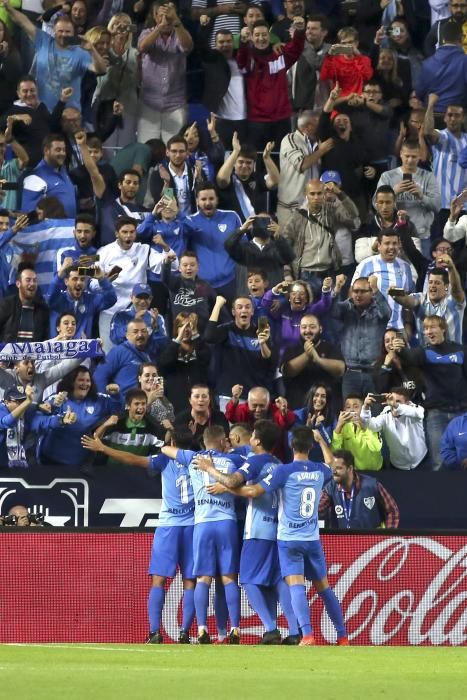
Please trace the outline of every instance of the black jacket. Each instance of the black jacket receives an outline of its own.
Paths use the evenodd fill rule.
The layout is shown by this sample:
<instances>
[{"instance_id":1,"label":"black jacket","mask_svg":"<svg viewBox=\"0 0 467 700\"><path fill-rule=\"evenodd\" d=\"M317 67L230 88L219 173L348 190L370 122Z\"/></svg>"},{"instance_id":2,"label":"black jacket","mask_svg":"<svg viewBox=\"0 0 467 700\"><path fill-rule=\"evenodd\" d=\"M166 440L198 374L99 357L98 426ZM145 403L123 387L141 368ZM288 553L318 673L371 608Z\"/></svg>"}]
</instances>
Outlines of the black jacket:
<instances>
[{"instance_id":1,"label":"black jacket","mask_svg":"<svg viewBox=\"0 0 467 700\"><path fill-rule=\"evenodd\" d=\"M224 247L232 259L239 264L244 266L248 269L257 268L261 269L267 276L271 288L283 280L283 266L290 263L295 257L294 251L287 239L282 236L275 238L271 238L265 241L265 245L262 250L251 240L244 241L244 232L239 229L230 234L224 243Z\"/></svg>"},{"instance_id":2,"label":"black jacket","mask_svg":"<svg viewBox=\"0 0 467 700\"><path fill-rule=\"evenodd\" d=\"M204 87L202 95L201 102L210 112L217 112L219 106L228 89L231 78L231 71L228 62L220 52L209 47L209 38L212 27L211 22L208 26L199 28L198 35L198 51L204 72Z\"/></svg>"},{"instance_id":3,"label":"black jacket","mask_svg":"<svg viewBox=\"0 0 467 700\"><path fill-rule=\"evenodd\" d=\"M0 300L0 340L3 342L11 342L17 340L17 335L20 323L22 307L18 295L16 294ZM43 299L37 299L33 302L34 306L34 317L33 341L42 341L50 338L49 325L49 310Z\"/></svg>"}]
</instances>

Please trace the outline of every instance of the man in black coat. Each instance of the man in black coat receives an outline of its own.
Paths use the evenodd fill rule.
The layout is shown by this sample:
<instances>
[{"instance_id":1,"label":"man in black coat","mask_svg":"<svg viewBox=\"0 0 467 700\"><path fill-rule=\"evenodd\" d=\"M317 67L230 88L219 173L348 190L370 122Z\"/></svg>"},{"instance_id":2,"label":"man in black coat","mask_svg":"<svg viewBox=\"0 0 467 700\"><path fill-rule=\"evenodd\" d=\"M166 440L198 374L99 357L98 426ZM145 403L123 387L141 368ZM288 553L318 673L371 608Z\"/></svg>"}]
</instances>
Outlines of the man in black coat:
<instances>
[{"instance_id":1,"label":"man in black coat","mask_svg":"<svg viewBox=\"0 0 467 700\"><path fill-rule=\"evenodd\" d=\"M50 338L49 327L49 309L43 300L37 296L38 288L37 276L31 265L19 265L16 282L18 293L0 300L0 338L1 342L24 341L42 341Z\"/></svg>"}]
</instances>

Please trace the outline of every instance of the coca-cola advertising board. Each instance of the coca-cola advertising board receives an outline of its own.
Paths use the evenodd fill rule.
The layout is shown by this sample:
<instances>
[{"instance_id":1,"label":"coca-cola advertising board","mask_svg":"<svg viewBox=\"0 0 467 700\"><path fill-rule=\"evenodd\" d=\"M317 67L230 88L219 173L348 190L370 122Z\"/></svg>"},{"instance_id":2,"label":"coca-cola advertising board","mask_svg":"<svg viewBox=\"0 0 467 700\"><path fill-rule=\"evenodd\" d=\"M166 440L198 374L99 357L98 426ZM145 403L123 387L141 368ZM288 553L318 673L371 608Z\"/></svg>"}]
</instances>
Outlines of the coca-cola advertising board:
<instances>
[{"instance_id":1,"label":"coca-cola advertising board","mask_svg":"<svg viewBox=\"0 0 467 700\"><path fill-rule=\"evenodd\" d=\"M0 551L4 580L0 595L0 642L100 642L141 643L147 634L146 605L149 581L146 571L153 536L145 532L35 531L25 532L0 532ZM351 643L355 645L465 645L467 641L467 533L446 535L382 533L371 534L323 534L322 539L328 564L328 578L342 604ZM175 641L178 637L181 614L182 585L178 577L168 584L163 619L165 642ZM335 633L319 599L310 587L309 594L314 631L318 644L333 644ZM264 630L242 594L242 643L256 643ZM209 629L215 638L216 631L211 599ZM286 622L281 614L278 627L286 634Z\"/></svg>"}]
</instances>

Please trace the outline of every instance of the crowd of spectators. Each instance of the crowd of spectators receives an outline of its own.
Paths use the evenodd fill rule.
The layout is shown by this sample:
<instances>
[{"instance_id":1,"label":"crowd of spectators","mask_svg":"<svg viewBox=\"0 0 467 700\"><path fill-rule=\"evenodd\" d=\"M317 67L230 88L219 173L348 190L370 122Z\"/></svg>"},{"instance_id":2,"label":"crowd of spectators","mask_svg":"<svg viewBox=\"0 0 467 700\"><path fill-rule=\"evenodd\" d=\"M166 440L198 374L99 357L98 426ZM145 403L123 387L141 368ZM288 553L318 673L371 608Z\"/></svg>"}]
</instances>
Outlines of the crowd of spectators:
<instances>
[{"instance_id":1,"label":"crowd of spectators","mask_svg":"<svg viewBox=\"0 0 467 700\"><path fill-rule=\"evenodd\" d=\"M360 471L465 469L467 458L464 426L467 413L467 358L464 327L467 224L467 134L464 127L467 96L467 0L367 0L363 2L307 0L157 2L113 0L24 0L21 11L12 0L0 0L0 342L101 338L104 358L53 362L25 357L0 368L0 467L57 464L57 471L103 459L82 448L82 435L95 435L112 447L142 455L157 453L176 427L189 428L195 449L201 449L204 428L221 424L233 446L259 419L270 418L281 430L273 453L282 460L290 458L290 430L297 425L312 425L336 453L336 476L322 506L328 510L337 489L368 489ZM46 252L25 253L14 237L39 225L48 237L47 219L74 226L74 246L58 251L50 284L43 290L39 279ZM322 460L321 450L315 446L309 456ZM380 489L378 499L388 505L388 494Z\"/></svg>"}]
</instances>

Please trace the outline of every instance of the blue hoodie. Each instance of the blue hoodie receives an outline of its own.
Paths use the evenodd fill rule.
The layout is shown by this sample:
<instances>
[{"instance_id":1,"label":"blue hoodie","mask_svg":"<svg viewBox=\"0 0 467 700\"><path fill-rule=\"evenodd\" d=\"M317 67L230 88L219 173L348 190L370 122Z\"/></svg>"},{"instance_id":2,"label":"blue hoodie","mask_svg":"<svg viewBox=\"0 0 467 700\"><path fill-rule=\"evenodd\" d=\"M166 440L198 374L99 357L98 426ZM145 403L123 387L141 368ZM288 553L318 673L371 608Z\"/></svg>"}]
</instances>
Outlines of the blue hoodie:
<instances>
[{"instance_id":1,"label":"blue hoodie","mask_svg":"<svg viewBox=\"0 0 467 700\"><path fill-rule=\"evenodd\" d=\"M449 105L458 105L467 106L467 57L460 46L448 44L439 47L434 54L423 62L416 86L416 96L426 104L429 93L434 93L438 95L439 99L435 106L436 112L445 112Z\"/></svg>"},{"instance_id":2,"label":"blue hoodie","mask_svg":"<svg viewBox=\"0 0 467 700\"><path fill-rule=\"evenodd\" d=\"M186 217L182 215L177 216L174 220L167 222L157 218L151 213L137 226L137 241L150 244L151 248L158 253L162 253L162 247L152 243L152 239L156 234L160 234L165 242L176 254L178 258L187 248L187 244ZM157 281L161 281L161 275L153 272L149 268L148 273L148 280Z\"/></svg>"},{"instance_id":3,"label":"blue hoodie","mask_svg":"<svg viewBox=\"0 0 467 700\"><path fill-rule=\"evenodd\" d=\"M97 398L87 398L83 400L75 400L71 397L67 399L57 411L57 415L53 417L59 422L60 416L64 414L68 408L77 414L77 419L75 423L62 426L58 429L49 430L43 438L38 451L41 462L70 465L80 465L87 461L92 453L81 446L81 437L110 416L119 413L122 408L122 398L120 394L110 396L106 394L98 394Z\"/></svg>"},{"instance_id":4,"label":"blue hoodie","mask_svg":"<svg viewBox=\"0 0 467 700\"><path fill-rule=\"evenodd\" d=\"M214 289L227 285L235 279L236 271L236 264L225 249L224 244L229 235L241 226L241 221L237 213L232 211L217 209L211 218L206 216L200 212L188 217L187 224L189 239L189 248L197 254L199 261L199 277L209 282Z\"/></svg>"},{"instance_id":5,"label":"blue hoodie","mask_svg":"<svg viewBox=\"0 0 467 700\"><path fill-rule=\"evenodd\" d=\"M55 337L58 317L65 312L74 314L77 322L76 337L82 337L91 338L94 319L100 312L113 306L117 301L117 295L111 282L105 278L99 281L99 290L94 291L84 290L81 296L78 300L73 299L66 288L63 288L61 278L55 275L48 289L48 302L51 310L50 319L50 329L51 337Z\"/></svg>"},{"instance_id":6,"label":"blue hoodie","mask_svg":"<svg viewBox=\"0 0 467 700\"><path fill-rule=\"evenodd\" d=\"M154 358L145 351L139 350L127 340L121 344L112 348L107 355L105 361L98 365L96 369L93 377L99 391L105 393L106 387L109 383L115 383L119 385L121 393L124 395L129 389L138 387L138 372L139 366L143 363L149 362L154 363Z\"/></svg>"}]
</instances>

